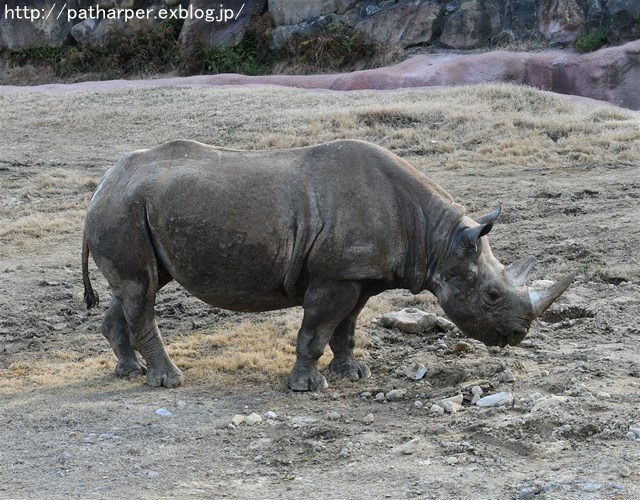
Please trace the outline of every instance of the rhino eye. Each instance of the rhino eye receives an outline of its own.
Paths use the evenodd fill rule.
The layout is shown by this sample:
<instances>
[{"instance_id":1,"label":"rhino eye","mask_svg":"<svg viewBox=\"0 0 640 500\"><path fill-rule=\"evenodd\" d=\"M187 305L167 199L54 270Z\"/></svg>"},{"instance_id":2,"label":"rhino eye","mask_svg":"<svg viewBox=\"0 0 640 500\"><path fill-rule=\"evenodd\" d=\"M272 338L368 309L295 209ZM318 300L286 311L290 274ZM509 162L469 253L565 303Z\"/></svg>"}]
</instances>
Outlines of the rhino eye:
<instances>
[{"instance_id":1,"label":"rhino eye","mask_svg":"<svg viewBox=\"0 0 640 500\"><path fill-rule=\"evenodd\" d=\"M484 291L484 301L490 304L494 304L498 302L502 298L502 294L500 290L492 287L493 288L489 288Z\"/></svg>"}]
</instances>

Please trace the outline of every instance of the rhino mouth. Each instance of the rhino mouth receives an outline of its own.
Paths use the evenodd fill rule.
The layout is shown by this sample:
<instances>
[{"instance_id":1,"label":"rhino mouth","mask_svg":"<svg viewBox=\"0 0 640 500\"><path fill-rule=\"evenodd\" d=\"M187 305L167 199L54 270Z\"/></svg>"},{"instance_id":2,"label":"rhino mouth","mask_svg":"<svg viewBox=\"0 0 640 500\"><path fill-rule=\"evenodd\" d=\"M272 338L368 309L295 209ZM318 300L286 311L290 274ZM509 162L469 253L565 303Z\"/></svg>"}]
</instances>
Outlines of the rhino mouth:
<instances>
[{"instance_id":1,"label":"rhino mouth","mask_svg":"<svg viewBox=\"0 0 640 500\"><path fill-rule=\"evenodd\" d=\"M509 333L499 332L494 332L491 334L483 336L482 341L485 345L501 347L502 348L508 345L513 347L518 345L526 338L528 331L526 328L521 330L517 330Z\"/></svg>"},{"instance_id":2,"label":"rhino mouth","mask_svg":"<svg viewBox=\"0 0 640 500\"><path fill-rule=\"evenodd\" d=\"M522 329L520 330L516 330L505 336L506 341L511 347L519 345L526 337L529 329Z\"/></svg>"}]
</instances>

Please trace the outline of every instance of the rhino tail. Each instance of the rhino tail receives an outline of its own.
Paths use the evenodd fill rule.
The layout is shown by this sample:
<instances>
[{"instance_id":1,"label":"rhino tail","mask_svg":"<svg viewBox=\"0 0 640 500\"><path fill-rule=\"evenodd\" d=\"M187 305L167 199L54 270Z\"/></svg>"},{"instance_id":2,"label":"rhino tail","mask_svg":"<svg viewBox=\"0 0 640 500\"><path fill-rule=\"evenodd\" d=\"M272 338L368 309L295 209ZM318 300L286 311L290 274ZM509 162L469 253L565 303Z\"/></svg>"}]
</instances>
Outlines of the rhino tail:
<instances>
[{"instance_id":1,"label":"rhino tail","mask_svg":"<svg viewBox=\"0 0 640 500\"><path fill-rule=\"evenodd\" d=\"M88 242L86 238L86 234L83 233L82 254L82 273L84 288L84 301L88 309L90 309L99 303L99 295L93 290L89 276L88 261L90 251Z\"/></svg>"}]
</instances>

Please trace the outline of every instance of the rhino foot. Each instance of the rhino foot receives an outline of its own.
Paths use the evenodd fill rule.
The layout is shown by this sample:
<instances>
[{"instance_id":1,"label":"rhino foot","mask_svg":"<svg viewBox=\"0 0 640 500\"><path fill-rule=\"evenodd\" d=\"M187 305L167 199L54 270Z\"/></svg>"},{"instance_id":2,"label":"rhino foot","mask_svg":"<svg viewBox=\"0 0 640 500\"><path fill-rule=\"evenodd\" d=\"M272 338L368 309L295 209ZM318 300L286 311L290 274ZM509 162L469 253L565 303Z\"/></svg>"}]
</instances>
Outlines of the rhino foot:
<instances>
[{"instance_id":1,"label":"rhino foot","mask_svg":"<svg viewBox=\"0 0 640 500\"><path fill-rule=\"evenodd\" d=\"M365 363L359 361L352 357L344 358L336 358L335 356L328 366L328 370L337 375L352 381L356 381L362 379L371 377L371 371Z\"/></svg>"},{"instance_id":2,"label":"rhino foot","mask_svg":"<svg viewBox=\"0 0 640 500\"><path fill-rule=\"evenodd\" d=\"M294 391L319 391L328 388L328 383L325 377L318 372L315 368L311 369L301 369L296 366L287 378L287 383L290 389Z\"/></svg>"},{"instance_id":3,"label":"rhino foot","mask_svg":"<svg viewBox=\"0 0 640 500\"><path fill-rule=\"evenodd\" d=\"M182 372L172 363L168 365L160 367L149 367L147 371L147 384L153 387L164 387L171 388L181 385L183 378Z\"/></svg>"},{"instance_id":4,"label":"rhino foot","mask_svg":"<svg viewBox=\"0 0 640 500\"><path fill-rule=\"evenodd\" d=\"M146 374L147 371L146 366L136 361L131 361L129 362L118 362L116 368L116 375L119 377L132 379L142 375Z\"/></svg>"}]
</instances>

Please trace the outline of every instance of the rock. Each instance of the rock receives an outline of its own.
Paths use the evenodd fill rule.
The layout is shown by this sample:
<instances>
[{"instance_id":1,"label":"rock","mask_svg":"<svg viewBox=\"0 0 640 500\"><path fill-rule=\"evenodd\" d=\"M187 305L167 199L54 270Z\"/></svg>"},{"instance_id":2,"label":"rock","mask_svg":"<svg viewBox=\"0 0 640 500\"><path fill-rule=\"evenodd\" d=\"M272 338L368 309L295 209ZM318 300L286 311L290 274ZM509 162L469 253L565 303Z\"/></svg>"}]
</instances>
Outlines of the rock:
<instances>
[{"instance_id":1,"label":"rock","mask_svg":"<svg viewBox=\"0 0 640 500\"><path fill-rule=\"evenodd\" d=\"M542 0L540 7L538 22L538 28L540 32L550 43L561 44L574 41L584 30L585 16L576 0L563 0L561 3L556 0Z\"/></svg>"},{"instance_id":2,"label":"rock","mask_svg":"<svg viewBox=\"0 0 640 500\"><path fill-rule=\"evenodd\" d=\"M607 0L606 7L610 21L608 24L607 37L612 41L617 41L629 38L629 34L635 31L637 36L637 20L640 19L640 3L635 0Z\"/></svg>"},{"instance_id":3,"label":"rock","mask_svg":"<svg viewBox=\"0 0 640 500\"><path fill-rule=\"evenodd\" d=\"M444 332L446 332L454 329L455 328L455 324L447 319L439 316L436 319L436 327L440 330Z\"/></svg>"},{"instance_id":4,"label":"rock","mask_svg":"<svg viewBox=\"0 0 640 500\"><path fill-rule=\"evenodd\" d=\"M609 399L611 398L611 394L605 391L601 391L597 393L596 397L600 399Z\"/></svg>"},{"instance_id":5,"label":"rock","mask_svg":"<svg viewBox=\"0 0 640 500\"><path fill-rule=\"evenodd\" d=\"M325 30L338 21L337 15L332 14L322 16L290 26L279 26L273 29L271 33L271 39L270 48L275 49L282 48L294 36L298 36L307 37Z\"/></svg>"},{"instance_id":6,"label":"rock","mask_svg":"<svg viewBox=\"0 0 640 500\"><path fill-rule=\"evenodd\" d=\"M443 399L442 402L448 402L455 403L459 405L461 405L464 399L464 397L462 394L458 394L458 395Z\"/></svg>"},{"instance_id":7,"label":"rock","mask_svg":"<svg viewBox=\"0 0 640 500\"><path fill-rule=\"evenodd\" d=\"M256 413L252 413L245 417L244 422L248 425L253 425L257 424L262 423L262 417L258 414Z\"/></svg>"},{"instance_id":8,"label":"rock","mask_svg":"<svg viewBox=\"0 0 640 500\"><path fill-rule=\"evenodd\" d=\"M406 390L404 389L393 389L385 394L386 400L391 401L397 401L403 399L406 394Z\"/></svg>"},{"instance_id":9,"label":"rock","mask_svg":"<svg viewBox=\"0 0 640 500\"><path fill-rule=\"evenodd\" d=\"M422 379L425 375L427 371L426 366L423 364L415 363L415 364L407 368L403 371L404 375L413 380L418 380Z\"/></svg>"},{"instance_id":10,"label":"rock","mask_svg":"<svg viewBox=\"0 0 640 500\"><path fill-rule=\"evenodd\" d=\"M356 0L316 0L312 2L305 0L269 0L269 11L274 21L278 25L294 25L314 18L332 13L344 14L347 10L355 4Z\"/></svg>"},{"instance_id":11,"label":"rock","mask_svg":"<svg viewBox=\"0 0 640 500\"><path fill-rule=\"evenodd\" d=\"M276 412L272 411L267 411L264 415L265 418L269 420L273 420L277 419L277 415Z\"/></svg>"},{"instance_id":12,"label":"rock","mask_svg":"<svg viewBox=\"0 0 640 500\"><path fill-rule=\"evenodd\" d=\"M533 393L528 396L527 397L526 402L531 406L533 406L540 401L546 399L544 395L541 394L536 392L537 393Z\"/></svg>"},{"instance_id":13,"label":"rock","mask_svg":"<svg viewBox=\"0 0 640 500\"><path fill-rule=\"evenodd\" d=\"M375 419L373 414L369 413L363 419L363 423L369 425L373 423Z\"/></svg>"},{"instance_id":14,"label":"rock","mask_svg":"<svg viewBox=\"0 0 640 500\"><path fill-rule=\"evenodd\" d=\"M408 455L412 454L416 452L419 444L420 442L420 438L414 438L403 445L401 450L403 454Z\"/></svg>"},{"instance_id":15,"label":"rock","mask_svg":"<svg viewBox=\"0 0 640 500\"><path fill-rule=\"evenodd\" d=\"M476 0L469 0L461 3L457 10L445 20L439 42L446 47L456 49L469 49L478 47L486 43L491 38L491 27L486 14L483 8L483 2Z\"/></svg>"},{"instance_id":16,"label":"rock","mask_svg":"<svg viewBox=\"0 0 640 500\"><path fill-rule=\"evenodd\" d=\"M413 308L407 308L397 312L393 312L383 315L379 321L380 325L387 328L398 328L409 333L421 333L432 330L435 326L436 322L436 315Z\"/></svg>"},{"instance_id":17,"label":"rock","mask_svg":"<svg viewBox=\"0 0 640 500\"><path fill-rule=\"evenodd\" d=\"M483 393L483 389L479 385L475 385L471 387L471 392L473 396L481 396Z\"/></svg>"},{"instance_id":18,"label":"rock","mask_svg":"<svg viewBox=\"0 0 640 500\"><path fill-rule=\"evenodd\" d=\"M621 465L618 470L619 476L625 478L630 477L632 474L632 472L630 468L624 465Z\"/></svg>"},{"instance_id":19,"label":"rock","mask_svg":"<svg viewBox=\"0 0 640 500\"><path fill-rule=\"evenodd\" d=\"M343 458L347 458L351 456L353 449L353 443L349 441L349 442L344 443L339 453L338 452L338 457Z\"/></svg>"},{"instance_id":20,"label":"rock","mask_svg":"<svg viewBox=\"0 0 640 500\"><path fill-rule=\"evenodd\" d=\"M432 42L437 35L438 22L442 8L436 1L415 1L411 2L401 2L379 11L357 24L355 28L363 32L382 43L397 46L403 48Z\"/></svg>"},{"instance_id":21,"label":"rock","mask_svg":"<svg viewBox=\"0 0 640 500\"><path fill-rule=\"evenodd\" d=\"M273 438L264 438L264 437L258 439L252 443L249 447L250 449L255 450L262 450L271 446L273 442Z\"/></svg>"},{"instance_id":22,"label":"rock","mask_svg":"<svg viewBox=\"0 0 640 500\"><path fill-rule=\"evenodd\" d=\"M463 341L459 341L454 344L454 345L452 349L453 351L458 352L473 352L474 349L473 349L472 345L467 342Z\"/></svg>"},{"instance_id":23,"label":"rock","mask_svg":"<svg viewBox=\"0 0 640 500\"><path fill-rule=\"evenodd\" d=\"M160 476L159 472L152 470L148 470L144 473L147 477L148 478L156 478Z\"/></svg>"},{"instance_id":24,"label":"rock","mask_svg":"<svg viewBox=\"0 0 640 500\"><path fill-rule=\"evenodd\" d=\"M497 378L498 382L505 383L512 383L516 381L516 378L514 372L509 368L505 368L505 370L499 374Z\"/></svg>"},{"instance_id":25,"label":"rock","mask_svg":"<svg viewBox=\"0 0 640 500\"><path fill-rule=\"evenodd\" d=\"M172 416L172 413L169 411L163 408L160 408L155 411L156 414L163 417L168 417Z\"/></svg>"},{"instance_id":26,"label":"rock","mask_svg":"<svg viewBox=\"0 0 640 500\"><path fill-rule=\"evenodd\" d=\"M640 428L629 427L629 432L632 432L635 436L636 439L640 440Z\"/></svg>"},{"instance_id":27,"label":"rock","mask_svg":"<svg viewBox=\"0 0 640 500\"><path fill-rule=\"evenodd\" d=\"M382 392L380 392L376 394L375 399L376 401L381 402L385 402L386 400L385 394Z\"/></svg>"},{"instance_id":28,"label":"rock","mask_svg":"<svg viewBox=\"0 0 640 500\"><path fill-rule=\"evenodd\" d=\"M432 413L439 414L441 415L445 413L445 409L441 406L436 404L433 404L430 409L431 414Z\"/></svg>"},{"instance_id":29,"label":"rock","mask_svg":"<svg viewBox=\"0 0 640 500\"><path fill-rule=\"evenodd\" d=\"M507 392L501 392L486 396L478 400L475 404L480 407L497 407L509 405L513 404L514 399L512 394Z\"/></svg>"},{"instance_id":30,"label":"rock","mask_svg":"<svg viewBox=\"0 0 640 500\"><path fill-rule=\"evenodd\" d=\"M252 16L262 14L268 0L226 0L212 14L219 19L221 13L232 14L232 19L225 21L213 21L193 15L185 16L183 27L180 34L180 40L184 46L189 48L208 47L224 48L237 45L245 34ZM192 12L198 9L205 12L218 4L213 4L208 0L191 0L189 8Z\"/></svg>"},{"instance_id":31,"label":"rock","mask_svg":"<svg viewBox=\"0 0 640 500\"><path fill-rule=\"evenodd\" d=\"M547 407L557 404L564 403L569 398L562 396L553 395L543 399L537 400L531 409L531 412L535 412ZM528 397L531 398L531 396Z\"/></svg>"},{"instance_id":32,"label":"rock","mask_svg":"<svg viewBox=\"0 0 640 500\"><path fill-rule=\"evenodd\" d=\"M288 423L290 427L297 428L307 426L315 423L319 420L310 416L292 416L288 418Z\"/></svg>"},{"instance_id":33,"label":"rock","mask_svg":"<svg viewBox=\"0 0 640 500\"><path fill-rule=\"evenodd\" d=\"M446 413L454 414L463 409L462 403L463 401L463 394L458 395L444 399L440 402L438 406L442 407Z\"/></svg>"},{"instance_id":34,"label":"rock","mask_svg":"<svg viewBox=\"0 0 640 500\"><path fill-rule=\"evenodd\" d=\"M417 400L415 401L414 402L414 408L418 409L422 409L423 407L423 403L421 401Z\"/></svg>"},{"instance_id":35,"label":"rock","mask_svg":"<svg viewBox=\"0 0 640 500\"><path fill-rule=\"evenodd\" d=\"M2 16L0 20L0 50L17 51L42 46L61 47L68 42L73 24L64 13L58 17L63 3L52 0L10 0L2 4ZM77 8L77 1L71 0L66 3L66 8ZM46 20L43 12L52 12Z\"/></svg>"},{"instance_id":36,"label":"rock","mask_svg":"<svg viewBox=\"0 0 640 500\"><path fill-rule=\"evenodd\" d=\"M538 485L526 485L521 488L518 496L519 500L531 500L535 498L535 495L539 495L542 491L542 488Z\"/></svg>"},{"instance_id":37,"label":"rock","mask_svg":"<svg viewBox=\"0 0 640 500\"><path fill-rule=\"evenodd\" d=\"M231 424L232 424L237 427L245 421L245 416L240 414L236 414L231 420Z\"/></svg>"},{"instance_id":38,"label":"rock","mask_svg":"<svg viewBox=\"0 0 640 500\"><path fill-rule=\"evenodd\" d=\"M137 32L144 32L159 28L162 22L158 15L158 10L164 6L148 4L146 8L149 9L150 14L143 17L126 20L122 18L110 19L103 16L84 19L74 24L71 29L70 34L77 43L97 46L105 43L112 36L127 38L132 36Z\"/></svg>"},{"instance_id":39,"label":"rock","mask_svg":"<svg viewBox=\"0 0 640 500\"><path fill-rule=\"evenodd\" d=\"M464 409L462 405L454 402L448 401L444 401L439 405L443 408L446 413L452 414L456 413L462 409Z\"/></svg>"},{"instance_id":40,"label":"rock","mask_svg":"<svg viewBox=\"0 0 640 500\"><path fill-rule=\"evenodd\" d=\"M338 412L333 410L329 410L327 413L327 419L331 421L335 421L340 420L341 416Z\"/></svg>"}]
</instances>

